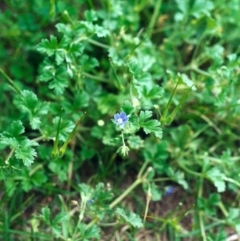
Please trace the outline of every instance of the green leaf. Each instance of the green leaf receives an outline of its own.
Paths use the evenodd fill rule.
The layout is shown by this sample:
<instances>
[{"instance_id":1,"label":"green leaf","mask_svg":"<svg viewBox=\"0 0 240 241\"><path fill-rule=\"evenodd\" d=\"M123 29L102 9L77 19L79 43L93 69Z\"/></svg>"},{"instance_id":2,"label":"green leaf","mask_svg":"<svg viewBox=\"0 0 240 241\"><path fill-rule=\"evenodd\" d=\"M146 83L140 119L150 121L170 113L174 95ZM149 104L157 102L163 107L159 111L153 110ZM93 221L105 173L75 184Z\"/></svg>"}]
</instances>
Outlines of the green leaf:
<instances>
[{"instance_id":1,"label":"green leaf","mask_svg":"<svg viewBox=\"0 0 240 241\"><path fill-rule=\"evenodd\" d=\"M55 95L59 95L63 94L64 91L68 84L66 80L66 79L63 78L63 79L56 78L54 79L50 82L49 87L50 89L54 89L54 92L57 94Z\"/></svg>"},{"instance_id":2,"label":"green leaf","mask_svg":"<svg viewBox=\"0 0 240 241\"><path fill-rule=\"evenodd\" d=\"M50 209L48 207L44 207L41 209L41 213L43 214L39 215L39 217L47 223L50 223Z\"/></svg>"},{"instance_id":3,"label":"green leaf","mask_svg":"<svg viewBox=\"0 0 240 241\"><path fill-rule=\"evenodd\" d=\"M31 117L30 124L33 130L38 129L40 127L41 121L39 117L33 117L32 119Z\"/></svg>"},{"instance_id":4,"label":"green leaf","mask_svg":"<svg viewBox=\"0 0 240 241\"><path fill-rule=\"evenodd\" d=\"M178 73L178 76L183 82L184 83L190 88L194 91L198 90L197 89L194 84L192 80L190 79L189 78L186 74L182 74Z\"/></svg>"},{"instance_id":5,"label":"green leaf","mask_svg":"<svg viewBox=\"0 0 240 241\"><path fill-rule=\"evenodd\" d=\"M21 159L23 162L25 166L29 166L33 163L34 159L37 155L36 151L31 147L33 146L37 146L38 144L36 142L28 140L29 139L25 139L19 143L19 147L15 150L15 155L17 159Z\"/></svg>"},{"instance_id":6,"label":"green leaf","mask_svg":"<svg viewBox=\"0 0 240 241\"><path fill-rule=\"evenodd\" d=\"M8 145L13 148L15 149L18 148L18 142L16 138L8 137L7 138L6 132L1 135L0 136L1 138L0 143L4 145Z\"/></svg>"},{"instance_id":7,"label":"green leaf","mask_svg":"<svg viewBox=\"0 0 240 241\"><path fill-rule=\"evenodd\" d=\"M240 214L240 210L237 208L230 208L229 210L228 217L227 218L229 222L230 220L230 222L234 220L234 221L239 218Z\"/></svg>"},{"instance_id":8,"label":"green leaf","mask_svg":"<svg viewBox=\"0 0 240 241\"><path fill-rule=\"evenodd\" d=\"M69 75L67 67L60 65L59 67L54 65L49 59L46 59L44 62L42 67L41 68L41 75L39 76L39 80L42 81L46 82L50 81L49 86L50 89L54 89L54 92L58 95L64 94L63 93L68 84Z\"/></svg>"},{"instance_id":9,"label":"green leaf","mask_svg":"<svg viewBox=\"0 0 240 241\"><path fill-rule=\"evenodd\" d=\"M143 227L143 224L141 219L140 216L132 212L131 211L128 215L122 208L117 208L115 212L118 215L127 223L136 228L140 228Z\"/></svg>"},{"instance_id":10,"label":"green leaf","mask_svg":"<svg viewBox=\"0 0 240 241\"><path fill-rule=\"evenodd\" d=\"M89 228L86 227L88 226L84 223L79 223L78 227L77 228L80 235L80 237L85 237L81 240L85 241L96 240L100 240L101 235L100 232L101 231L99 227L97 225L93 225L89 226Z\"/></svg>"},{"instance_id":11,"label":"green leaf","mask_svg":"<svg viewBox=\"0 0 240 241\"><path fill-rule=\"evenodd\" d=\"M82 55L81 56L81 57L79 61L81 66L84 71L92 71L95 67L99 66L99 63L97 59L95 58L87 56L89 55L84 54Z\"/></svg>"},{"instance_id":12,"label":"green leaf","mask_svg":"<svg viewBox=\"0 0 240 241\"><path fill-rule=\"evenodd\" d=\"M121 110L127 114L125 115L129 115L132 114L134 112L134 108L131 103L130 101L126 100L122 106Z\"/></svg>"},{"instance_id":13,"label":"green leaf","mask_svg":"<svg viewBox=\"0 0 240 241\"><path fill-rule=\"evenodd\" d=\"M124 133L131 133L133 134L139 130L140 128L139 122L139 118L136 116L132 115L131 117L130 115L129 121L129 125L128 123L127 128L124 129Z\"/></svg>"},{"instance_id":14,"label":"green leaf","mask_svg":"<svg viewBox=\"0 0 240 241\"><path fill-rule=\"evenodd\" d=\"M63 67L58 68L55 74L53 79L49 84L49 88L54 90L57 95L62 95L65 89L68 85L68 74L66 68L62 66Z\"/></svg>"},{"instance_id":15,"label":"green leaf","mask_svg":"<svg viewBox=\"0 0 240 241\"><path fill-rule=\"evenodd\" d=\"M163 88L159 87L158 85L154 85L154 86L150 88L146 86L143 86L142 91L142 93L145 98L152 99L157 99L161 97L162 97L164 90L163 92Z\"/></svg>"},{"instance_id":16,"label":"green leaf","mask_svg":"<svg viewBox=\"0 0 240 241\"><path fill-rule=\"evenodd\" d=\"M73 122L68 120L62 120L60 124L59 131L59 140L61 141L65 141L67 138L69 133L73 130L75 126ZM60 117L56 117L53 119L54 129L52 127L48 129L51 134L50 134L52 138L55 138L58 125Z\"/></svg>"},{"instance_id":17,"label":"green leaf","mask_svg":"<svg viewBox=\"0 0 240 241\"><path fill-rule=\"evenodd\" d=\"M162 196L162 192L159 186L158 187L155 183L151 183L151 192L152 196L151 200L153 201L157 201L161 200Z\"/></svg>"},{"instance_id":18,"label":"green leaf","mask_svg":"<svg viewBox=\"0 0 240 241\"><path fill-rule=\"evenodd\" d=\"M21 108L25 111L27 111L31 112L36 108L38 101L38 99L36 95L32 92L27 90L23 90L21 93L21 99L20 104L19 102Z\"/></svg>"},{"instance_id":19,"label":"green leaf","mask_svg":"<svg viewBox=\"0 0 240 241\"><path fill-rule=\"evenodd\" d=\"M78 110L81 108L86 107L88 107L89 103L90 97L88 93L84 91L81 91L77 93L74 98L74 104L73 102L74 107Z\"/></svg>"},{"instance_id":20,"label":"green leaf","mask_svg":"<svg viewBox=\"0 0 240 241\"><path fill-rule=\"evenodd\" d=\"M1 140L0 138L0 143L7 145L9 145L14 150L16 158L22 160L25 166L30 166L33 162L34 158L37 154L35 150L31 147L36 145L37 147L38 143L34 141L32 141L23 136L19 136L24 132L24 128L21 121L14 121L10 126L7 131L6 131L1 134L0 133Z\"/></svg>"},{"instance_id":21,"label":"green leaf","mask_svg":"<svg viewBox=\"0 0 240 241\"><path fill-rule=\"evenodd\" d=\"M47 82L53 78L55 74L56 71L55 68L54 64L48 59L46 59L45 61L44 59L43 65L41 67L41 73L38 78L39 78L39 81Z\"/></svg>"},{"instance_id":22,"label":"green leaf","mask_svg":"<svg viewBox=\"0 0 240 241\"><path fill-rule=\"evenodd\" d=\"M36 95L32 92L27 90L25 90L21 92L20 100L16 103L23 111L28 113L29 115L30 123L32 128L34 129L38 129L40 126L41 122L40 117L48 113L48 107L49 107L48 103L41 103L38 99Z\"/></svg>"},{"instance_id":23,"label":"green leaf","mask_svg":"<svg viewBox=\"0 0 240 241\"><path fill-rule=\"evenodd\" d=\"M3 132L4 135L6 136L13 137L17 137L21 134L24 133L25 130L24 129L22 122L18 120L19 121L13 121L9 128L7 132Z\"/></svg>"},{"instance_id":24,"label":"green leaf","mask_svg":"<svg viewBox=\"0 0 240 241\"><path fill-rule=\"evenodd\" d=\"M192 15L198 18L199 17L202 15L208 15L209 17L210 13L210 12L213 8L214 10L214 4L209 0L196 0L193 5L192 10L191 8Z\"/></svg>"},{"instance_id":25,"label":"green leaf","mask_svg":"<svg viewBox=\"0 0 240 241\"><path fill-rule=\"evenodd\" d=\"M83 47L82 43L71 43L67 52L67 54L74 54L74 56L77 56L75 57L82 55L84 49L84 45Z\"/></svg>"},{"instance_id":26,"label":"green leaf","mask_svg":"<svg viewBox=\"0 0 240 241\"><path fill-rule=\"evenodd\" d=\"M85 19L90 22L96 21L98 19L97 14L95 11L91 10L86 10L84 13Z\"/></svg>"},{"instance_id":27,"label":"green leaf","mask_svg":"<svg viewBox=\"0 0 240 241\"><path fill-rule=\"evenodd\" d=\"M50 162L48 166L51 171L58 176L60 182L66 181L67 179L67 174L69 162L65 160L61 159L57 159L53 161L55 162Z\"/></svg>"},{"instance_id":28,"label":"green leaf","mask_svg":"<svg viewBox=\"0 0 240 241\"><path fill-rule=\"evenodd\" d=\"M145 110L147 111L141 111L139 117L139 124L142 125L143 125L146 120L147 119L151 117L152 115L152 111L151 111Z\"/></svg>"},{"instance_id":29,"label":"green leaf","mask_svg":"<svg viewBox=\"0 0 240 241\"><path fill-rule=\"evenodd\" d=\"M107 29L101 26L97 25L95 25L95 32L96 34L99 38L109 36L110 35L110 31Z\"/></svg>"},{"instance_id":30,"label":"green leaf","mask_svg":"<svg viewBox=\"0 0 240 241\"><path fill-rule=\"evenodd\" d=\"M24 129L23 125L21 121L13 121L9 128L8 127L7 131L4 131L1 136L2 136L2 141L5 142L5 141L8 142L14 142L14 140L18 139L20 134L24 133Z\"/></svg>"},{"instance_id":31,"label":"green leaf","mask_svg":"<svg viewBox=\"0 0 240 241\"><path fill-rule=\"evenodd\" d=\"M139 62L135 61L128 63L129 71L133 74L133 78L134 84L147 85L151 85L151 75L143 70L142 66Z\"/></svg>"},{"instance_id":32,"label":"green leaf","mask_svg":"<svg viewBox=\"0 0 240 241\"><path fill-rule=\"evenodd\" d=\"M146 134L153 133L154 133L155 136L159 138L162 138L162 130L160 126L161 125L159 121L157 120L146 120L152 116L152 111L141 111L140 113L139 120L139 124L143 129Z\"/></svg>"},{"instance_id":33,"label":"green leaf","mask_svg":"<svg viewBox=\"0 0 240 241\"><path fill-rule=\"evenodd\" d=\"M159 127L160 126L160 122L156 120L150 120L142 124L142 126L146 134L148 134L154 132L154 133L157 132L161 131ZM160 138L162 137L157 136ZM159 132L158 135L160 134Z\"/></svg>"},{"instance_id":34,"label":"green leaf","mask_svg":"<svg viewBox=\"0 0 240 241\"><path fill-rule=\"evenodd\" d=\"M59 24L56 24L56 29L57 27L58 32L62 33L66 36L63 37L70 36L72 32L71 26L70 28L70 25L65 24L61 23L57 23ZM60 46L60 43L59 44Z\"/></svg>"},{"instance_id":35,"label":"green leaf","mask_svg":"<svg viewBox=\"0 0 240 241\"><path fill-rule=\"evenodd\" d=\"M82 162L84 160L90 160L95 154L95 150L87 146L83 146L81 150L80 157L81 155L81 157Z\"/></svg>"},{"instance_id":36,"label":"green leaf","mask_svg":"<svg viewBox=\"0 0 240 241\"><path fill-rule=\"evenodd\" d=\"M208 201L210 205L217 206L221 200L221 197L219 193L211 193L209 198Z\"/></svg>"},{"instance_id":37,"label":"green leaf","mask_svg":"<svg viewBox=\"0 0 240 241\"><path fill-rule=\"evenodd\" d=\"M65 51L61 50L57 50L55 54L55 59L58 66L62 64L64 61L66 57L66 55Z\"/></svg>"},{"instance_id":38,"label":"green leaf","mask_svg":"<svg viewBox=\"0 0 240 241\"><path fill-rule=\"evenodd\" d=\"M39 45L38 43L37 50L42 53L46 53L48 56L52 56L55 52L57 48L57 38L51 34L50 39L51 40L43 39Z\"/></svg>"},{"instance_id":39,"label":"green leaf","mask_svg":"<svg viewBox=\"0 0 240 241\"><path fill-rule=\"evenodd\" d=\"M61 212L57 214L52 221L52 224L56 225L57 224L61 222L65 221L69 219L69 214L68 216L65 212Z\"/></svg>"},{"instance_id":40,"label":"green leaf","mask_svg":"<svg viewBox=\"0 0 240 241\"><path fill-rule=\"evenodd\" d=\"M130 136L127 141L129 145L132 149L136 149L137 150L143 147L144 145L144 141L138 136Z\"/></svg>"},{"instance_id":41,"label":"green leaf","mask_svg":"<svg viewBox=\"0 0 240 241\"><path fill-rule=\"evenodd\" d=\"M189 7L189 0L183 0L185 1L179 0L175 0L176 4L177 3L179 10L181 10L185 15L188 11Z\"/></svg>"},{"instance_id":42,"label":"green leaf","mask_svg":"<svg viewBox=\"0 0 240 241\"><path fill-rule=\"evenodd\" d=\"M227 177L216 167L214 167L207 171L207 173L206 173L208 177L213 183L217 189L219 193L220 192L224 192L226 188L226 184L224 180Z\"/></svg>"}]
</instances>

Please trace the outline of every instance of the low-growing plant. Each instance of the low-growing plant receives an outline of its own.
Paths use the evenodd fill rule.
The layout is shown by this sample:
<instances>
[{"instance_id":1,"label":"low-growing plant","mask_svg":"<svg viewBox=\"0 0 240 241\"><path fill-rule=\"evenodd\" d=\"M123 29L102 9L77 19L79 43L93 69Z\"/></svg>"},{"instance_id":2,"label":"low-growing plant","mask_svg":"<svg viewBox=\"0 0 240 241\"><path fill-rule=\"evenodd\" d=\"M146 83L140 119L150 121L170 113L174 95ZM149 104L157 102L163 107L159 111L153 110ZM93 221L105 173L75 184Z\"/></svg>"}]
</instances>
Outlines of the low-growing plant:
<instances>
[{"instance_id":1,"label":"low-growing plant","mask_svg":"<svg viewBox=\"0 0 240 241\"><path fill-rule=\"evenodd\" d=\"M239 26L238 1L179 1L116 1L112 0L94 1L33 1L30 7L25 3L16 5L15 1L5 1L0 16L4 27L0 37L4 40L0 43L1 75L0 101L3 107L0 122L0 150L1 209L0 232L3 240L131 240L225 240L232 232L240 234L239 189L240 185L239 166L239 132L238 123L240 110L239 103L239 36L235 33Z\"/></svg>"}]
</instances>

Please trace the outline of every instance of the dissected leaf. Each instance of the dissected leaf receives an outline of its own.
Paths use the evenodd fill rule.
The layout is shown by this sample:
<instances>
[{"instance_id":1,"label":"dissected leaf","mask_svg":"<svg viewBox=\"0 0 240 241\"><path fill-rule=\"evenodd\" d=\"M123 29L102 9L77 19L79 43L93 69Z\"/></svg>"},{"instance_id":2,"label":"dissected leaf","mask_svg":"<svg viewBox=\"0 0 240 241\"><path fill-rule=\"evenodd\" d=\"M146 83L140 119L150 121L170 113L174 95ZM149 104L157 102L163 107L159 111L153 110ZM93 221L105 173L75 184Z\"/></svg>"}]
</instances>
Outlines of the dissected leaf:
<instances>
[{"instance_id":1,"label":"dissected leaf","mask_svg":"<svg viewBox=\"0 0 240 241\"><path fill-rule=\"evenodd\" d=\"M121 110L127 114L128 115L132 114L134 110L134 108L131 103L130 101L126 100L122 106Z\"/></svg>"},{"instance_id":2,"label":"dissected leaf","mask_svg":"<svg viewBox=\"0 0 240 241\"><path fill-rule=\"evenodd\" d=\"M141 111L139 117L139 124L143 129L146 134L153 133L154 133L156 137L161 138L162 138L162 130L160 126L161 125L159 121L157 120L146 120L149 119L152 115L152 111Z\"/></svg>"},{"instance_id":3,"label":"dissected leaf","mask_svg":"<svg viewBox=\"0 0 240 241\"><path fill-rule=\"evenodd\" d=\"M52 56L55 52L57 48L57 38L55 36L51 35L50 38L50 40L46 39L43 39L39 45L38 43L37 50L42 53L46 53L48 56Z\"/></svg>"},{"instance_id":4,"label":"dissected leaf","mask_svg":"<svg viewBox=\"0 0 240 241\"><path fill-rule=\"evenodd\" d=\"M24 128L21 121L14 121L10 126L7 131L6 131L1 134L0 133L1 140L0 138L0 143L7 145L8 145L14 150L16 158L22 160L25 166L29 166L33 163L34 159L37 155L37 154L34 148L31 147L36 146L39 144L37 142L30 140L22 135L20 135L24 133Z\"/></svg>"},{"instance_id":5,"label":"dissected leaf","mask_svg":"<svg viewBox=\"0 0 240 241\"><path fill-rule=\"evenodd\" d=\"M128 214L121 208L117 208L115 212L117 214L127 223L136 228L140 228L143 227L143 223L142 220L139 215L136 214L132 212L128 212L130 213Z\"/></svg>"},{"instance_id":6,"label":"dissected leaf","mask_svg":"<svg viewBox=\"0 0 240 241\"><path fill-rule=\"evenodd\" d=\"M15 150L15 155L17 159L21 159L23 162L25 166L29 166L33 163L34 159L37 155L37 154L34 148L31 147L34 146L39 145L35 142L31 141L27 139L25 139L19 143L19 147L16 149Z\"/></svg>"},{"instance_id":7,"label":"dissected leaf","mask_svg":"<svg viewBox=\"0 0 240 241\"><path fill-rule=\"evenodd\" d=\"M206 173L209 178L213 183L217 189L219 193L220 192L224 192L226 188L226 184L224 180L226 177L217 167L213 167L215 168L212 168Z\"/></svg>"},{"instance_id":8,"label":"dissected leaf","mask_svg":"<svg viewBox=\"0 0 240 241\"><path fill-rule=\"evenodd\" d=\"M48 103L43 103L39 101L36 95L32 92L27 90L23 90L21 93L20 100L16 103L23 111L28 113L29 115L30 122L31 126L33 129L37 129L40 127L41 121L41 116L44 115L48 113L48 107L49 107Z\"/></svg>"}]
</instances>

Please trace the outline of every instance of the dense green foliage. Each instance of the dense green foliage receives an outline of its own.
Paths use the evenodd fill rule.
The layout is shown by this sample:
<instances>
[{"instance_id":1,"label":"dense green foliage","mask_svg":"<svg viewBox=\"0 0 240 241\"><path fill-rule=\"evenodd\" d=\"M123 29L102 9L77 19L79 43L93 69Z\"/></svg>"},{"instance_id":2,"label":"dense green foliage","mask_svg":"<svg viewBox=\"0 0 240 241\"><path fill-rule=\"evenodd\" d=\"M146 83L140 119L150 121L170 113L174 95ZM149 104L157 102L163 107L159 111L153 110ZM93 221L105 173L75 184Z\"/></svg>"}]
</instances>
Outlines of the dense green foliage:
<instances>
[{"instance_id":1,"label":"dense green foliage","mask_svg":"<svg viewBox=\"0 0 240 241\"><path fill-rule=\"evenodd\" d=\"M240 131L238 123L240 119L240 107L239 52L240 0L176 0L172 1L154 0L101 0L78 0L54 1L35 0L27 1L6 0L0 3L0 99L1 106L0 129L0 240L63 240L67 241L108 240L146 240L150 232L152 240L186 240L223 241L232 233L240 234ZM165 210L154 210L157 204L164 206L165 200L176 200Z\"/></svg>"}]
</instances>

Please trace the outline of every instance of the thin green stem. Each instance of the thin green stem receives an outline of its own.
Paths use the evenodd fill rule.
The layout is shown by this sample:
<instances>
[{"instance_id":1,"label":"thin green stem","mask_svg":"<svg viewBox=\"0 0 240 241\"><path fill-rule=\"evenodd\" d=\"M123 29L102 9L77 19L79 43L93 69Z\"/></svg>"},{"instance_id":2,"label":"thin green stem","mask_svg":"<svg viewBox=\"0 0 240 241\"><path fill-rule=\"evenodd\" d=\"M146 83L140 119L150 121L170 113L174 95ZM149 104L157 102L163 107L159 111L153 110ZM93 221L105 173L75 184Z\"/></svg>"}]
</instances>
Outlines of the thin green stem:
<instances>
[{"instance_id":1,"label":"thin green stem","mask_svg":"<svg viewBox=\"0 0 240 241\"><path fill-rule=\"evenodd\" d=\"M44 136L37 137L31 140L34 141L39 142L39 141L47 139L46 138L46 136L42 135Z\"/></svg>"},{"instance_id":2,"label":"thin green stem","mask_svg":"<svg viewBox=\"0 0 240 241\"><path fill-rule=\"evenodd\" d=\"M2 74L6 79L9 83L14 89L17 93L21 94L21 90L20 89L8 75L0 68L0 71Z\"/></svg>"},{"instance_id":3,"label":"thin green stem","mask_svg":"<svg viewBox=\"0 0 240 241\"><path fill-rule=\"evenodd\" d=\"M114 78L115 77L118 89L122 90L120 89L122 89L121 81L119 79L116 71L113 63L111 60L112 59L109 59L110 63L111 66L114 74Z\"/></svg>"},{"instance_id":4,"label":"thin green stem","mask_svg":"<svg viewBox=\"0 0 240 241\"><path fill-rule=\"evenodd\" d=\"M84 77L85 76L91 78L91 79L106 83L108 83L108 80L104 78L97 76L89 74L89 73L84 72L82 73Z\"/></svg>"},{"instance_id":5,"label":"thin green stem","mask_svg":"<svg viewBox=\"0 0 240 241\"><path fill-rule=\"evenodd\" d=\"M121 132L123 146L126 146L125 143L123 131L122 130L122 134Z\"/></svg>"},{"instance_id":6,"label":"thin green stem","mask_svg":"<svg viewBox=\"0 0 240 241\"><path fill-rule=\"evenodd\" d=\"M138 174L137 178L141 178L143 173L145 170L149 162L150 161L145 161L142 166Z\"/></svg>"},{"instance_id":7,"label":"thin green stem","mask_svg":"<svg viewBox=\"0 0 240 241\"><path fill-rule=\"evenodd\" d=\"M202 237L203 239L203 241L206 241L207 240L204 226L203 215L202 211L198 211L199 223L200 228ZM203 187L203 178L202 176L199 180L198 191L198 195L197 193L198 198L201 198L202 197ZM204 171L204 167L203 165L202 172Z\"/></svg>"},{"instance_id":8,"label":"thin green stem","mask_svg":"<svg viewBox=\"0 0 240 241\"><path fill-rule=\"evenodd\" d=\"M227 218L229 214L228 213L228 212L222 202L221 201L218 205L218 206L221 210L225 217Z\"/></svg>"},{"instance_id":9,"label":"thin green stem","mask_svg":"<svg viewBox=\"0 0 240 241\"><path fill-rule=\"evenodd\" d=\"M200 74L205 76L213 78L212 77L212 75L206 71L202 70L197 67L193 67L195 68L190 69Z\"/></svg>"},{"instance_id":10,"label":"thin green stem","mask_svg":"<svg viewBox=\"0 0 240 241\"><path fill-rule=\"evenodd\" d=\"M135 182L132 183L121 195L110 204L110 208L113 208L114 207L120 202L134 189L140 184L144 181L141 179L136 179Z\"/></svg>"},{"instance_id":11,"label":"thin green stem","mask_svg":"<svg viewBox=\"0 0 240 241\"><path fill-rule=\"evenodd\" d=\"M206 232L205 231L203 219L203 214L201 210L199 213L199 221L200 227L202 238L203 241L207 241Z\"/></svg>"},{"instance_id":12,"label":"thin green stem","mask_svg":"<svg viewBox=\"0 0 240 241\"><path fill-rule=\"evenodd\" d=\"M91 0L87 0L88 4L91 9L94 9L94 6Z\"/></svg>"},{"instance_id":13,"label":"thin green stem","mask_svg":"<svg viewBox=\"0 0 240 241\"><path fill-rule=\"evenodd\" d=\"M12 149L7 158L5 161L6 164L9 165L9 161L13 154L15 150L16 149Z\"/></svg>"},{"instance_id":14,"label":"thin green stem","mask_svg":"<svg viewBox=\"0 0 240 241\"><path fill-rule=\"evenodd\" d=\"M65 21L71 24L72 25L73 25L73 21L69 15L68 11L65 10L62 15L62 17L64 20Z\"/></svg>"},{"instance_id":15,"label":"thin green stem","mask_svg":"<svg viewBox=\"0 0 240 241\"><path fill-rule=\"evenodd\" d=\"M164 125L166 121L168 113L168 111L172 102L172 100L179 84L181 80L182 79L178 78L178 81L168 101L167 105L164 110L160 120L161 124Z\"/></svg>"},{"instance_id":16,"label":"thin green stem","mask_svg":"<svg viewBox=\"0 0 240 241\"><path fill-rule=\"evenodd\" d=\"M89 38L87 38L86 41L92 44L103 48L108 49L110 48L110 46L99 42L91 39Z\"/></svg>"},{"instance_id":17,"label":"thin green stem","mask_svg":"<svg viewBox=\"0 0 240 241\"><path fill-rule=\"evenodd\" d=\"M55 157L56 156L59 154L58 145L59 138L60 126L62 118L62 107L60 110L60 116L59 118L57 130L55 139L52 153Z\"/></svg>"},{"instance_id":18,"label":"thin green stem","mask_svg":"<svg viewBox=\"0 0 240 241\"><path fill-rule=\"evenodd\" d=\"M158 182L169 181L173 179L170 178L157 178L153 179L154 184L156 182Z\"/></svg>"},{"instance_id":19,"label":"thin green stem","mask_svg":"<svg viewBox=\"0 0 240 241\"><path fill-rule=\"evenodd\" d=\"M184 165L179 162L178 163L178 164L182 169L188 173L193 175L196 176L200 177L204 177L204 174L195 172L196 171L192 171L192 170L188 168Z\"/></svg>"},{"instance_id":20,"label":"thin green stem","mask_svg":"<svg viewBox=\"0 0 240 241\"><path fill-rule=\"evenodd\" d=\"M68 144L73 137L77 130L78 125L79 125L83 118L86 113L86 112L82 114L77 123L72 131L68 136L67 139L63 145L60 149L61 156L62 154L63 156L65 152Z\"/></svg>"},{"instance_id":21,"label":"thin green stem","mask_svg":"<svg viewBox=\"0 0 240 241\"><path fill-rule=\"evenodd\" d=\"M30 171L29 176L32 176L35 172L43 167L43 166L44 165L40 164L36 166Z\"/></svg>"},{"instance_id":22,"label":"thin green stem","mask_svg":"<svg viewBox=\"0 0 240 241\"><path fill-rule=\"evenodd\" d=\"M154 12L150 21L150 23L148 27L147 32L150 36L151 35L154 27L157 21L157 20L159 13L160 8L162 3L162 0L157 0L157 2L155 4Z\"/></svg>"},{"instance_id":23,"label":"thin green stem","mask_svg":"<svg viewBox=\"0 0 240 241\"><path fill-rule=\"evenodd\" d=\"M190 112L198 116L208 123L209 126L213 127L218 134L222 134L222 132L217 126L216 124L215 126L215 123L205 115L199 112L194 110L190 110Z\"/></svg>"}]
</instances>

